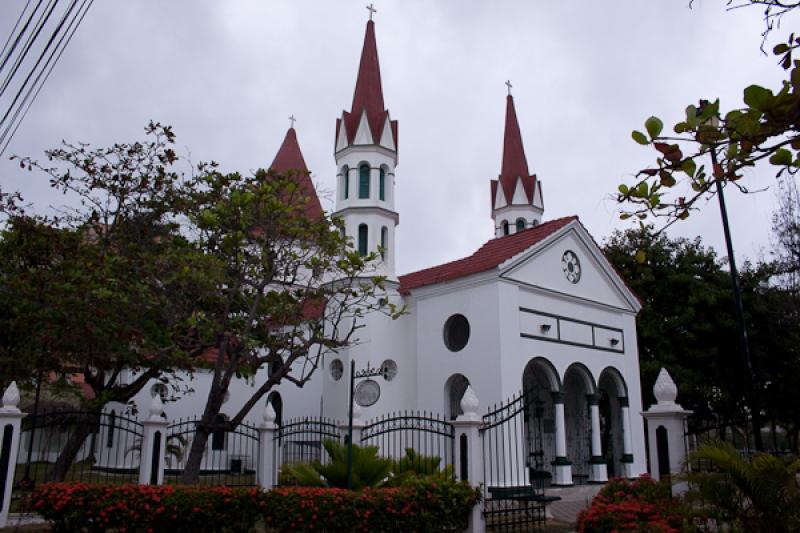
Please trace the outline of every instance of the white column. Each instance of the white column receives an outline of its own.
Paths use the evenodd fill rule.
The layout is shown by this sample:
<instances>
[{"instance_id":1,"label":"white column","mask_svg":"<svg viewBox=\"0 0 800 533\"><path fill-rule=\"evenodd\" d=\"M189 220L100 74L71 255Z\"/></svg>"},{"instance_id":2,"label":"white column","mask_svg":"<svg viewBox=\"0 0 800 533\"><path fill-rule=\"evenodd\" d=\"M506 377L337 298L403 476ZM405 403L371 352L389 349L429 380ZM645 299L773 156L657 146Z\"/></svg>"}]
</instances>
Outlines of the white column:
<instances>
[{"instance_id":1,"label":"white column","mask_svg":"<svg viewBox=\"0 0 800 533\"><path fill-rule=\"evenodd\" d=\"M155 394L149 410L149 418L143 422L143 429L141 459L139 470L139 484L144 485L154 484L159 485L163 483L165 460L165 453L167 436L166 431L168 423L164 416L163 404L159 394Z\"/></svg>"},{"instance_id":2,"label":"white column","mask_svg":"<svg viewBox=\"0 0 800 533\"><path fill-rule=\"evenodd\" d=\"M629 406L629 401L627 397L618 397L620 403L623 437L623 455L621 460L623 477L628 478L633 478L632 465L634 460L632 452L631 430Z\"/></svg>"},{"instance_id":3,"label":"white column","mask_svg":"<svg viewBox=\"0 0 800 533\"><path fill-rule=\"evenodd\" d=\"M274 486L278 476L276 458L275 434L279 426L275 423L276 417L276 413L271 403L267 402L264 412L262 424L258 427L259 435L258 460L257 469L257 480L258 484L262 489L269 490Z\"/></svg>"},{"instance_id":4,"label":"white column","mask_svg":"<svg viewBox=\"0 0 800 533\"><path fill-rule=\"evenodd\" d=\"M606 462L602 455L602 451L599 408L597 396L589 394L588 399L590 412L591 428L591 456L590 460L591 470L591 477L590 481L594 483L605 483L608 479Z\"/></svg>"},{"instance_id":5,"label":"white column","mask_svg":"<svg viewBox=\"0 0 800 533\"><path fill-rule=\"evenodd\" d=\"M553 484L563 486L573 485L571 463L567 457L566 436L566 431L563 393L559 392L553 392L552 394L554 409L555 435L556 455L553 463L555 470L555 476Z\"/></svg>"},{"instance_id":6,"label":"white column","mask_svg":"<svg viewBox=\"0 0 800 533\"><path fill-rule=\"evenodd\" d=\"M6 390L2 398L2 407L0 407L0 471L5 477L5 482L0 488L0 528L6 527L15 473L20 438L21 420L26 415L19 410L19 392L15 382L12 382Z\"/></svg>"},{"instance_id":7,"label":"white column","mask_svg":"<svg viewBox=\"0 0 800 533\"><path fill-rule=\"evenodd\" d=\"M455 431L455 473L459 480L466 481L473 487L480 488L484 481L484 477L481 436L479 431L482 424L482 418L478 413L479 401L471 386L467 386L460 403L463 413L453 423ZM480 503L473 506L467 533L483 533L487 530Z\"/></svg>"}]
</instances>

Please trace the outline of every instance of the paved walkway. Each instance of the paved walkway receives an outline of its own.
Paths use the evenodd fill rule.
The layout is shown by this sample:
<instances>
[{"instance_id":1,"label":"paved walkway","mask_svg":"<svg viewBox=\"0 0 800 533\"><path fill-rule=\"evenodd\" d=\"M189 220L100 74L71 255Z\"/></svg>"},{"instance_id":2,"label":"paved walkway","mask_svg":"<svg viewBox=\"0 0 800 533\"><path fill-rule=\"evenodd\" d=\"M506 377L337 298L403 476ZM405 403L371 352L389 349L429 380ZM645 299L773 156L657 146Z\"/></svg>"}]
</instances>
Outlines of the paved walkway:
<instances>
[{"instance_id":1,"label":"paved walkway","mask_svg":"<svg viewBox=\"0 0 800 533\"><path fill-rule=\"evenodd\" d=\"M46 523L45 519L38 515L33 513L9 513L6 527L11 528L33 524Z\"/></svg>"},{"instance_id":2,"label":"paved walkway","mask_svg":"<svg viewBox=\"0 0 800 533\"><path fill-rule=\"evenodd\" d=\"M602 488L602 485L582 485L578 486L561 488L550 488L545 491L548 496L558 496L562 499L549 504L548 509L549 515L560 522L575 523L578 515L582 510L587 508L595 494Z\"/></svg>"}]
</instances>

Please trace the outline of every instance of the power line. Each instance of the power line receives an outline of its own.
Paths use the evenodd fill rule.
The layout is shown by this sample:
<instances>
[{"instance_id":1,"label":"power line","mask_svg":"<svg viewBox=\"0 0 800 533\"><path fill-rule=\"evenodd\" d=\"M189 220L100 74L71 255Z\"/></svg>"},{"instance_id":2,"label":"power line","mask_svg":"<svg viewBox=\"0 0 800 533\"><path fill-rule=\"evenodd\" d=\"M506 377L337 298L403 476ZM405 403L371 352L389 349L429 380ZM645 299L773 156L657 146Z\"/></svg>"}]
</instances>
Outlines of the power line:
<instances>
[{"instance_id":1,"label":"power line","mask_svg":"<svg viewBox=\"0 0 800 533\"><path fill-rule=\"evenodd\" d=\"M0 72L2 70L11 54L12 54L22 35L25 31L31 19L29 18L27 23L22 29L7 54L6 53L8 46L22 19L30 4L30 0L27 1L10 34L3 47L2 52L0 52L0 57L5 57L0 64ZM38 0L40 5L42 0ZM34 10L38 9L38 5Z\"/></svg>"}]
</instances>

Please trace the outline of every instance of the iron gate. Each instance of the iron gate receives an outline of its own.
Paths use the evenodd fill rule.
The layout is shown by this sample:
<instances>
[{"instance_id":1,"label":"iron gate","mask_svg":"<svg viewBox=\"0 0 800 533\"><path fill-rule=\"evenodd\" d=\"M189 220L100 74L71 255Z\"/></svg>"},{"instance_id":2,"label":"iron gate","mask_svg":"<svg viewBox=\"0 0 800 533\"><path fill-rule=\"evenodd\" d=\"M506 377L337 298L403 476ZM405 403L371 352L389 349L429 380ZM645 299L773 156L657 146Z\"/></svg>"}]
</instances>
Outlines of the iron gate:
<instances>
[{"instance_id":1,"label":"iron gate","mask_svg":"<svg viewBox=\"0 0 800 533\"><path fill-rule=\"evenodd\" d=\"M331 419L319 417L304 417L289 420L279 428L274 437L274 444L277 451L275 461L275 471L278 477L272 481L277 485L281 485L279 475L282 465L297 463L311 463L315 461L327 463L329 459L322 442L330 438L338 441L342 439L342 434L339 424Z\"/></svg>"},{"instance_id":2,"label":"iron gate","mask_svg":"<svg viewBox=\"0 0 800 533\"><path fill-rule=\"evenodd\" d=\"M544 452L542 447L541 406L536 400L536 395L531 393L514 396L506 403L500 402L483 417L482 438L485 482L483 488L484 513L487 531L538 531L545 520L545 501L544 487L551 477L549 466L544 464Z\"/></svg>"}]
</instances>

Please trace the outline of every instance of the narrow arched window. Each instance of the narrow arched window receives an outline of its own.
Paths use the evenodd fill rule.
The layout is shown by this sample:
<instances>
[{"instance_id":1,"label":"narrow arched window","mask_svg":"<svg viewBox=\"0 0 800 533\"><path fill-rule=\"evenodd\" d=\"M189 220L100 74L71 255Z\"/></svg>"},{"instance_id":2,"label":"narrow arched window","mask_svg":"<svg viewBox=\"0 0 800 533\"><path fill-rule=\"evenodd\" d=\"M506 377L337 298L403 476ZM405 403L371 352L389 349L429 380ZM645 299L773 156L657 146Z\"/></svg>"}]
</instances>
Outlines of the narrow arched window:
<instances>
[{"instance_id":1,"label":"narrow arched window","mask_svg":"<svg viewBox=\"0 0 800 533\"><path fill-rule=\"evenodd\" d=\"M360 224L358 228L358 251L361 256L366 256L368 249L368 226L365 224Z\"/></svg>"},{"instance_id":2,"label":"narrow arched window","mask_svg":"<svg viewBox=\"0 0 800 533\"><path fill-rule=\"evenodd\" d=\"M517 232L521 231L525 229L525 220L522 218L518 218L516 221L516 230Z\"/></svg>"},{"instance_id":3,"label":"narrow arched window","mask_svg":"<svg viewBox=\"0 0 800 533\"><path fill-rule=\"evenodd\" d=\"M536 219L533 219L532 222L532 226L537 226L539 223L540 222Z\"/></svg>"},{"instance_id":4,"label":"narrow arched window","mask_svg":"<svg viewBox=\"0 0 800 533\"><path fill-rule=\"evenodd\" d=\"M504 220L502 224L503 226L503 234L505 235L509 235L510 231L509 221Z\"/></svg>"},{"instance_id":5,"label":"narrow arched window","mask_svg":"<svg viewBox=\"0 0 800 533\"><path fill-rule=\"evenodd\" d=\"M112 410L109 415L108 420L108 425L106 445L107 448L112 448L114 444L114 438L116 423L116 414L115 410Z\"/></svg>"},{"instance_id":6,"label":"narrow arched window","mask_svg":"<svg viewBox=\"0 0 800 533\"><path fill-rule=\"evenodd\" d=\"M349 198L349 168L346 164L342 170L343 188L343 192L345 200Z\"/></svg>"},{"instance_id":7,"label":"narrow arched window","mask_svg":"<svg viewBox=\"0 0 800 533\"><path fill-rule=\"evenodd\" d=\"M359 168L359 199L365 199L370 197L370 167L366 164L362 164Z\"/></svg>"},{"instance_id":8,"label":"narrow arched window","mask_svg":"<svg viewBox=\"0 0 800 533\"><path fill-rule=\"evenodd\" d=\"M384 226L381 230L381 256L385 261L388 254L387 246L388 242L388 228Z\"/></svg>"},{"instance_id":9,"label":"narrow arched window","mask_svg":"<svg viewBox=\"0 0 800 533\"><path fill-rule=\"evenodd\" d=\"M379 198L381 201L385 201L385 170L382 166L380 169L379 182Z\"/></svg>"}]
</instances>

